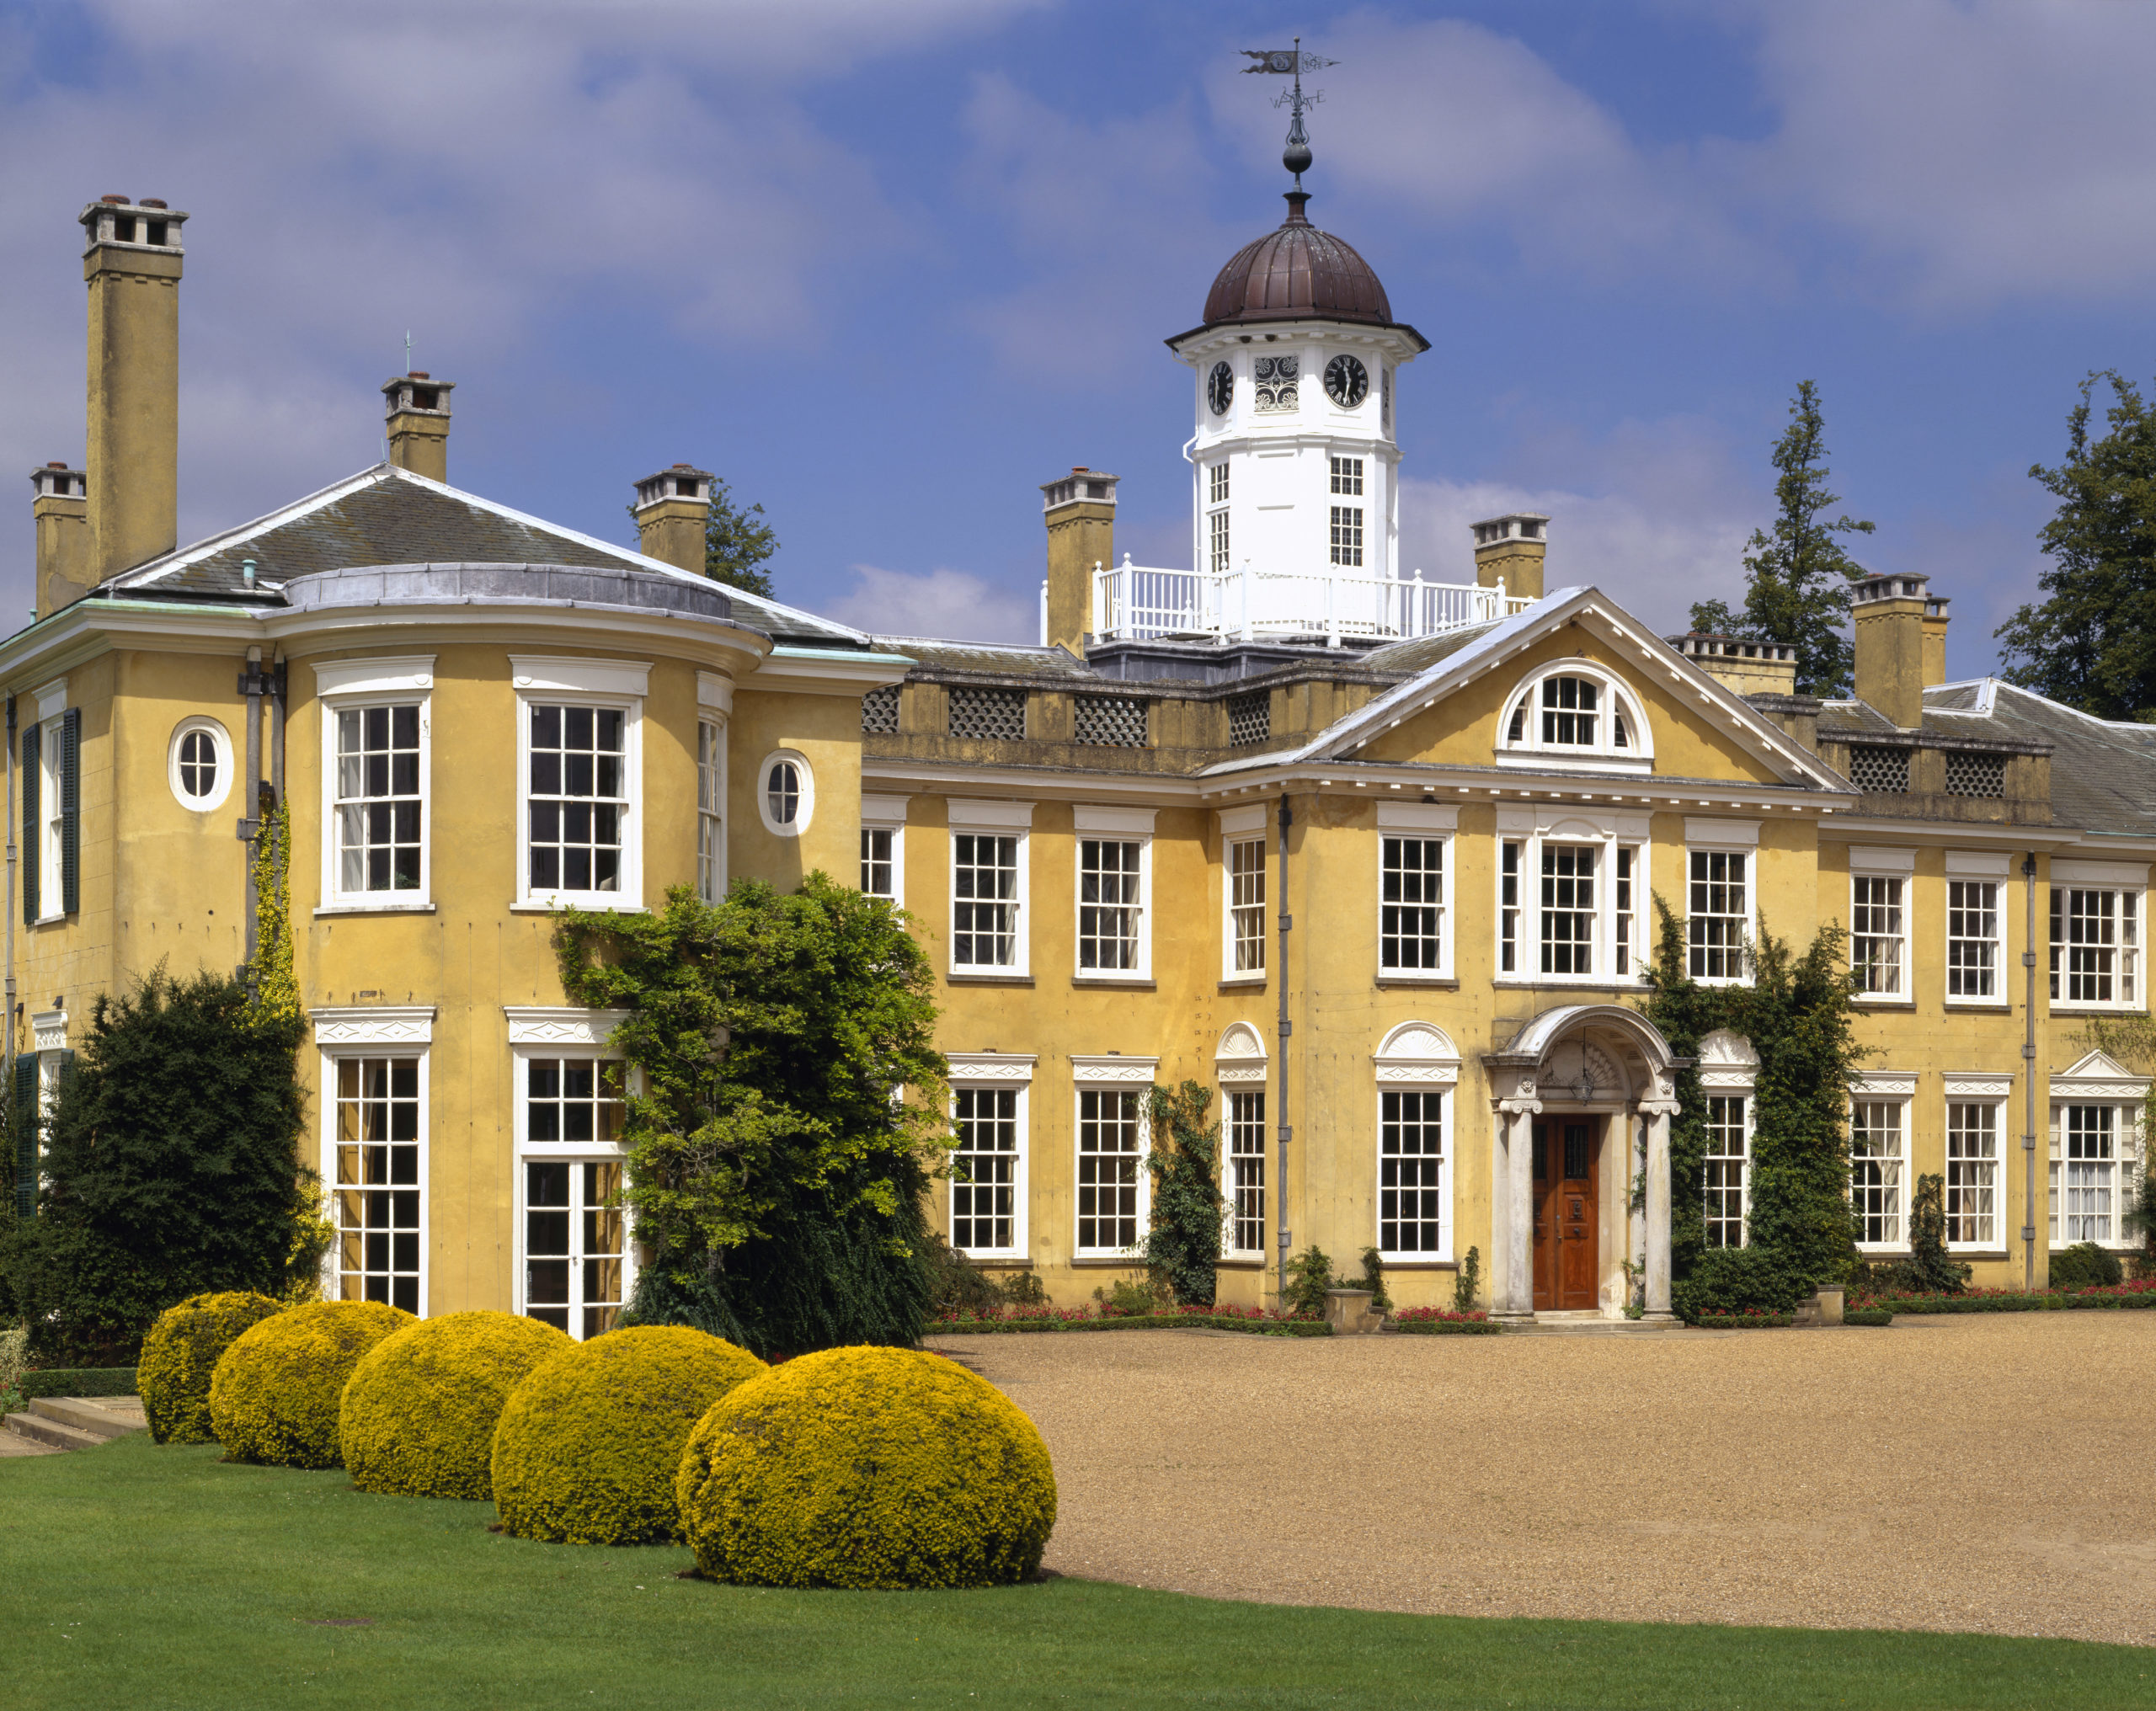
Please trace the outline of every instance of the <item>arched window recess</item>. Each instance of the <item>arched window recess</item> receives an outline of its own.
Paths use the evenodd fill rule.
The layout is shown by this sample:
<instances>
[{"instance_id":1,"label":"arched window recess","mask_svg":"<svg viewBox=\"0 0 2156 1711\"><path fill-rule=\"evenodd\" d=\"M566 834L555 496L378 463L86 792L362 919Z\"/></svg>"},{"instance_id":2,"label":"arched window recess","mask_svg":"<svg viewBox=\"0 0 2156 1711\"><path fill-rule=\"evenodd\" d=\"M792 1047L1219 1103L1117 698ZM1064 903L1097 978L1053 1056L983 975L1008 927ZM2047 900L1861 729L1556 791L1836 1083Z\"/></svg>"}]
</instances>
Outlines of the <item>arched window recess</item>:
<instances>
[{"instance_id":1,"label":"arched window recess","mask_svg":"<svg viewBox=\"0 0 2156 1711\"><path fill-rule=\"evenodd\" d=\"M1641 702L1625 681L1597 663L1574 658L1554 662L1535 669L1513 689L1501 716L1496 757L1499 765L1541 769L1645 771L1652 770L1652 733Z\"/></svg>"}]
</instances>

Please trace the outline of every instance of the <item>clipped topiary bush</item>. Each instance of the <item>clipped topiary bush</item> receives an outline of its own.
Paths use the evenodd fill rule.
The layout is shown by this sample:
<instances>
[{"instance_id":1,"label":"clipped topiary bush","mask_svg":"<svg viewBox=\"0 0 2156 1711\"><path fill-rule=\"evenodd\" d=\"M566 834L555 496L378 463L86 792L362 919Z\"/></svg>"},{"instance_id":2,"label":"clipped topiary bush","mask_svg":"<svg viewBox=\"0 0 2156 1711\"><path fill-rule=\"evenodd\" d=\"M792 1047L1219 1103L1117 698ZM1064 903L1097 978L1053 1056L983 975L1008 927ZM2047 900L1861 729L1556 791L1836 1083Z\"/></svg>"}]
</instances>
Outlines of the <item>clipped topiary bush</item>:
<instances>
[{"instance_id":1,"label":"clipped topiary bush","mask_svg":"<svg viewBox=\"0 0 2156 1711\"><path fill-rule=\"evenodd\" d=\"M342 1391L355 1365L374 1346L416 1321L411 1314L380 1302L339 1301L307 1303L288 1309L252 1327L232 1343L214 1369L211 1389L211 1426L229 1460L316 1468L340 1465L339 1414Z\"/></svg>"},{"instance_id":2,"label":"clipped topiary bush","mask_svg":"<svg viewBox=\"0 0 2156 1711\"><path fill-rule=\"evenodd\" d=\"M2052 1252L2049 1256L2047 1282L2051 1289L2070 1291L2114 1286L2123 1281L2123 1268L2118 1258L2092 1242L2080 1242Z\"/></svg>"},{"instance_id":3,"label":"clipped topiary bush","mask_svg":"<svg viewBox=\"0 0 2156 1711\"><path fill-rule=\"evenodd\" d=\"M1763 1247L1708 1249L1694 1261L1689 1276L1672 1284L1672 1308L1688 1323L1698 1323L1702 1317L1737 1314L1757 1309L1778 1314L1790 1311L1811 1292L1811 1283L1776 1250Z\"/></svg>"},{"instance_id":4,"label":"clipped topiary bush","mask_svg":"<svg viewBox=\"0 0 2156 1711\"><path fill-rule=\"evenodd\" d=\"M697 1425L682 1456L676 1490L687 1538L705 1575L724 1581L779 1586L880 1589L969 1587L1015 1583L1037 1570L1056 1514L1056 1487L1048 1451L1033 1422L993 1386L942 1357L912 1351L858 1346L799 1357L729 1392Z\"/></svg>"},{"instance_id":5,"label":"clipped topiary bush","mask_svg":"<svg viewBox=\"0 0 2156 1711\"><path fill-rule=\"evenodd\" d=\"M536 1367L574 1346L563 1331L536 1319L498 1311L466 1311L412 1324L374 1346L359 1362L342 1392L339 1434L343 1460L358 1490L376 1493L483 1500L493 1495L490 1464L494 1431L509 1395Z\"/></svg>"},{"instance_id":6,"label":"clipped topiary bush","mask_svg":"<svg viewBox=\"0 0 2156 1711\"><path fill-rule=\"evenodd\" d=\"M157 1443L193 1443L213 1441L210 1397L211 1378L219 1360L235 1339L255 1325L285 1310L284 1303L254 1292L236 1291L195 1295L163 1312L146 1336L137 1371L138 1390L152 1436Z\"/></svg>"},{"instance_id":7,"label":"clipped topiary bush","mask_svg":"<svg viewBox=\"0 0 2156 1711\"><path fill-rule=\"evenodd\" d=\"M491 1462L493 1491L503 1529L521 1538L577 1543L630 1544L664 1543L680 1537L674 1480L689 1432L724 1394L766 1369L760 1360L729 1343L684 1326L620 1329L574 1346L536 1367L510 1395L495 1432Z\"/></svg>"}]
</instances>

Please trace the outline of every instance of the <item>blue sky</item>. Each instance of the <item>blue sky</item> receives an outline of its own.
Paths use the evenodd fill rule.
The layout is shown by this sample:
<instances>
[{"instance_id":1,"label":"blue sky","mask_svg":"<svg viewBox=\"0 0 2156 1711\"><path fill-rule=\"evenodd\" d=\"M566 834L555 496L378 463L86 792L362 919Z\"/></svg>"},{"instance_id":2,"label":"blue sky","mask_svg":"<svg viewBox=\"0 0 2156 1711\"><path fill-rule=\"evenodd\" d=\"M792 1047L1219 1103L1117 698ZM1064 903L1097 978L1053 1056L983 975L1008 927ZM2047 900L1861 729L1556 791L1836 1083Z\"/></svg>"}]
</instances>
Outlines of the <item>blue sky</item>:
<instances>
[{"instance_id":1,"label":"blue sky","mask_svg":"<svg viewBox=\"0 0 2156 1711\"><path fill-rule=\"evenodd\" d=\"M1880 530L1859 549L1876 567L1924 570L1956 603L1950 664L1958 675L1991 667L1993 626L2033 592L2046 497L2025 472L2059 455L2076 383L2086 369L2156 370L2156 8L2113 3L1661 3L1178 7L960 0L292 6L271 0L0 5L0 279L12 335L0 345L0 452L19 470L83 450L79 206L104 192L161 197L192 213L183 301L182 539L244 520L378 459L381 384L414 333L416 364L458 382L450 476L461 487L617 539L633 478L680 458L718 470L777 527L782 596L882 630L1031 638L1043 553L1038 483L1079 462L1123 476L1118 544L1145 562L1187 563L1187 379L1160 341L1193 325L1217 267L1279 218L1281 116L1236 53L1294 35L1334 59L1313 122L1312 218L1358 247L1433 349L1402 378L1404 562L1451 580L1468 575L1467 521L1523 504L1552 514L1552 579L1595 583L1668 629L1693 598L1740 593L1742 541L1770 509L1769 449L1801 378L1821 384L1838 491ZM0 598L28 604L32 541L26 482L0 563Z\"/></svg>"}]
</instances>

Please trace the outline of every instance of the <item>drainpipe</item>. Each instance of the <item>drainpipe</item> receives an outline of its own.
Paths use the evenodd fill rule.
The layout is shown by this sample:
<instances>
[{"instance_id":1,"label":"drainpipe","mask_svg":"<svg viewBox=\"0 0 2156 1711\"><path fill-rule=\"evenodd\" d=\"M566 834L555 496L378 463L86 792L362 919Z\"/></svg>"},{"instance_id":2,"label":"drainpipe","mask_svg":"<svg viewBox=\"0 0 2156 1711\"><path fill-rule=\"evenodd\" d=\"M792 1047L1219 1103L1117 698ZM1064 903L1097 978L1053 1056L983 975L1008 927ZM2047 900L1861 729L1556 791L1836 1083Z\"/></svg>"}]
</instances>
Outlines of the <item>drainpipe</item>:
<instances>
[{"instance_id":1,"label":"drainpipe","mask_svg":"<svg viewBox=\"0 0 2156 1711\"><path fill-rule=\"evenodd\" d=\"M1288 1207L1289 1150L1293 1132L1288 1119L1288 1043L1293 1027L1289 1014L1287 936L1292 926L1292 918L1287 909L1289 839L1293 819L1288 796L1283 790L1278 813L1278 952L1275 974L1278 998L1276 1046L1275 1095L1278 1101L1278 1176L1276 1202L1278 1287L1283 1310L1286 1303L1286 1278L1293 1235L1285 1218Z\"/></svg>"},{"instance_id":2,"label":"drainpipe","mask_svg":"<svg viewBox=\"0 0 2156 1711\"><path fill-rule=\"evenodd\" d=\"M0 1080L6 1099L13 1099L15 1058L17 1055L15 941L18 835L15 806L15 773L17 763L17 699L12 694L6 699L5 829L6 893L5 897L5 1017L4 1079Z\"/></svg>"},{"instance_id":3,"label":"drainpipe","mask_svg":"<svg viewBox=\"0 0 2156 1711\"><path fill-rule=\"evenodd\" d=\"M2026 924L2023 962L2025 978L2025 1042L2022 1051L2025 1085L2025 1223L2020 1232L2025 1248L2025 1288L2033 1293L2035 1287L2036 1181L2036 1004L2037 957L2036 949L2036 859L2032 851L2025 856L2021 869L2025 882Z\"/></svg>"},{"instance_id":4,"label":"drainpipe","mask_svg":"<svg viewBox=\"0 0 2156 1711\"><path fill-rule=\"evenodd\" d=\"M237 835L244 845L247 861L243 870L244 976L251 998L257 985L255 962L258 949L259 920L252 871L260 828L262 696L267 680L261 668L262 650L259 646L248 647L245 669L237 685L246 699L245 810L237 823Z\"/></svg>"}]
</instances>

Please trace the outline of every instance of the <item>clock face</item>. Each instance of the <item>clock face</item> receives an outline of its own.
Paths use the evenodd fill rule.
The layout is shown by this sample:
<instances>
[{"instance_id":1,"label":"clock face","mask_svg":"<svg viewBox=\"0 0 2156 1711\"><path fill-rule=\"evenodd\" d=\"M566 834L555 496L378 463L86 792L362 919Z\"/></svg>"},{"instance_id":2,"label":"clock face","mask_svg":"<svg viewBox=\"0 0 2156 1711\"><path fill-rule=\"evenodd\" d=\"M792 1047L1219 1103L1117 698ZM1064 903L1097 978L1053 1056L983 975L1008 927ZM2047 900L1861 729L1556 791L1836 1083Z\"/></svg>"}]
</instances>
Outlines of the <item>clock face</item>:
<instances>
[{"instance_id":1,"label":"clock face","mask_svg":"<svg viewBox=\"0 0 2156 1711\"><path fill-rule=\"evenodd\" d=\"M1225 414L1232 401L1234 383L1232 369L1226 361L1215 363L1209 373L1208 383L1208 398L1212 413L1217 416Z\"/></svg>"},{"instance_id":2,"label":"clock face","mask_svg":"<svg viewBox=\"0 0 2156 1711\"><path fill-rule=\"evenodd\" d=\"M1351 408L1358 405L1368 394L1369 377L1364 365L1353 355L1342 354L1331 360L1324 373L1326 392L1337 405Z\"/></svg>"}]
</instances>

